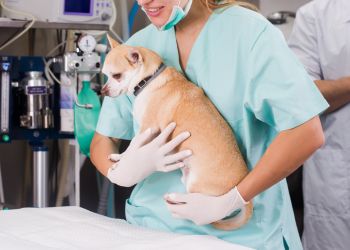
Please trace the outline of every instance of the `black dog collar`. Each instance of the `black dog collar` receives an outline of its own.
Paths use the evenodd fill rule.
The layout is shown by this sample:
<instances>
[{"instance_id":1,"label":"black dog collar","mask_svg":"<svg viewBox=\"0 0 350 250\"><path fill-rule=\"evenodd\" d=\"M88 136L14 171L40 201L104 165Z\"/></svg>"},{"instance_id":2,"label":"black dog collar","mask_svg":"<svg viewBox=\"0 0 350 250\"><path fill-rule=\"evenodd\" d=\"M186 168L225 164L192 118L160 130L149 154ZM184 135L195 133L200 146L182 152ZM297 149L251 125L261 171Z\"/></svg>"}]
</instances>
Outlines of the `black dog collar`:
<instances>
[{"instance_id":1,"label":"black dog collar","mask_svg":"<svg viewBox=\"0 0 350 250\"><path fill-rule=\"evenodd\" d=\"M134 89L134 95L137 96L145 87L161 73L165 70L166 67L167 66L162 63L161 63L157 70L150 76L149 76L145 78L140 82L138 84Z\"/></svg>"}]
</instances>

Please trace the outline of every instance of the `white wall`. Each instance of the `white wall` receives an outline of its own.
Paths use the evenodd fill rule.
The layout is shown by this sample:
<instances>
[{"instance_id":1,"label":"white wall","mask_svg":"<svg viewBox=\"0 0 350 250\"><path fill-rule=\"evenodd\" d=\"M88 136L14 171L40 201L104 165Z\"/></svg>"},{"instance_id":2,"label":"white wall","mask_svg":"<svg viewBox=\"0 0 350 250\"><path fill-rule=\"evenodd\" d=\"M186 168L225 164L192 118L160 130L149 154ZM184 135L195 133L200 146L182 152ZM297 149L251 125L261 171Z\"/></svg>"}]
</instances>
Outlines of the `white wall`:
<instances>
[{"instance_id":1,"label":"white wall","mask_svg":"<svg viewBox=\"0 0 350 250\"><path fill-rule=\"evenodd\" d=\"M306 3L311 1L309 0L260 0L260 9L263 15L265 15L265 16L273 12L282 10L295 11L301 6Z\"/></svg>"},{"instance_id":2,"label":"white wall","mask_svg":"<svg viewBox=\"0 0 350 250\"><path fill-rule=\"evenodd\" d=\"M118 16L117 21L115 25L116 30L121 36L123 33L122 24L121 26L122 15L127 15L123 17L128 17L129 12L132 7L134 0L115 0L118 13ZM149 22L146 16L143 12L144 11L139 10L136 16L134 26L132 32L132 34L149 24ZM126 4L127 9L127 13L122 13L122 8L123 10Z\"/></svg>"},{"instance_id":3,"label":"white wall","mask_svg":"<svg viewBox=\"0 0 350 250\"><path fill-rule=\"evenodd\" d=\"M296 12L298 8L307 3L311 1L309 0L260 0L260 9L261 13L265 16L267 16L272 13L278 11L291 11ZM286 24L281 25L277 25L277 26L283 33L286 39L288 39L293 27L294 19L292 18L288 18Z\"/></svg>"}]
</instances>

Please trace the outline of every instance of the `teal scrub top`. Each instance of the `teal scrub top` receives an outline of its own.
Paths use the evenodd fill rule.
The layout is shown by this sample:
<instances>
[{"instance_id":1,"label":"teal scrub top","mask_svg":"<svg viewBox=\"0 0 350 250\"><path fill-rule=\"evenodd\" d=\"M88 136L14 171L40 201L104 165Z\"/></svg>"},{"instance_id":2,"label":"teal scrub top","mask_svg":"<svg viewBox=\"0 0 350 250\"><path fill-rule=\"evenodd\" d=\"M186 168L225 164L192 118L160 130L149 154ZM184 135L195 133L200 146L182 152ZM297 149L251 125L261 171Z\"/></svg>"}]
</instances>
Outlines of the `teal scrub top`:
<instances>
[{"instance_id":1,"label":"teal scrub top","mask_svg":"<svg viewBox=\"0 0 350 250\"><path fill-rule=\"evenodd\" d=\"M324 111L329 106L302 66L289 49L281 33L258 13L236 6L214 11L199 35L191 51L185 71L181 70L174 29L159 31L151 25L132 36L127 43L132 46L143 46L156 52L163 58L166 65L174 67L185 75L190 80L202 88L224 117L235 133L240 149L249 168L253 169L267 148L279 132L302 124ZM296 225L286 182L284 179L254 198L254 213L248 224L238 230L230 231L217 230L210 225L198 226L190 221L173 218L167 208L163 198L164 193L177 192L186 192L181 180L181 171L175 171L168 173L156 172L138 184L134 189L126 204L126 216L130 223L155 229L187 234L207 234L216 236L221 239L257 249L290 249L297 250L302 248ZM134 122L132 112L134 97L125 95L115 98L105 98L96 131L105 136L131 140L139 126Z\"/></svg>"}]
</instances>

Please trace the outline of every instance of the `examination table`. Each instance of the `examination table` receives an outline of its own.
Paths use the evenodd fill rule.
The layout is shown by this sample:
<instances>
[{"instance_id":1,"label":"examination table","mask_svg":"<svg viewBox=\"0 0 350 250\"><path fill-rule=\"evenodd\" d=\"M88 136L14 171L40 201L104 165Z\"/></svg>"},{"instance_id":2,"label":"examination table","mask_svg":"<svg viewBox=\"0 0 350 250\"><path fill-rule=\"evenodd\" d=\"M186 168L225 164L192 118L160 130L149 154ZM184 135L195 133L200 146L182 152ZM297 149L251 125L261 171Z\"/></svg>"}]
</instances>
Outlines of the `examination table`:
<instances>
[{"instance_id":1,"label":"examination table","mask_svg":"<svg viewBox=\"0 0 350 250\"><path fill-rule=\"evenodd\" d=\"M54 208L28 208L0 211L0 249L31 249L35 250L50 249L100 249L155 250L192 249L210 250L215 249L226 250L248 250L248 248L228 243L211 236L189 235L184 235L151 230L128 224L125 220L114 219L96 214L79 207L56 207Z\"/></svg>"}]
</instances>

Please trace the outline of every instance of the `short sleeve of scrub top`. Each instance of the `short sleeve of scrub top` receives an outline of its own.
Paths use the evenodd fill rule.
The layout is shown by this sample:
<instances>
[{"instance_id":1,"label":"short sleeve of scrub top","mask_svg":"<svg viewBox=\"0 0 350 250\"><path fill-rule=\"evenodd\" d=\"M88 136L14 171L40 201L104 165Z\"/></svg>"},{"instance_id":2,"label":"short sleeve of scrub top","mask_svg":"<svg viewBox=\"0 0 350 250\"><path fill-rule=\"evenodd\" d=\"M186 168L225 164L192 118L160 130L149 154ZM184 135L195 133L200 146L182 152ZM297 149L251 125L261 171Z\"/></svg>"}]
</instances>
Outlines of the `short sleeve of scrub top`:
<instances>
[{"instance_id":1,"label":"short sleeve of scrub top","mask_svg":"<svg viewBox=\"0 0 350 250\"><path fill-rule=\"evenodd\" d=\"M133 120L132 115L131 104L128 96L124 95L116 98L105 97L102 106L96 130L99 133L105 136L121 139L130 140L134 136L133 129Z\"/></svg>"},{"instance_id":2,"label":"short sleeve of scrub top","mask_svg":"<svg viewBox=\"0 0 350 250\"><path fill-rule=\"evenodd\" d=\"M311 118L318 115L320 111L324 110L329 106L316 86L294 54L288 47L281 32L272 26L268 25L261 33L252 48L250 58L252 77L248 90L247 105L255 115L257 119L280 131L293 128L305 122Z\"/></svg>"}]
</instances>

